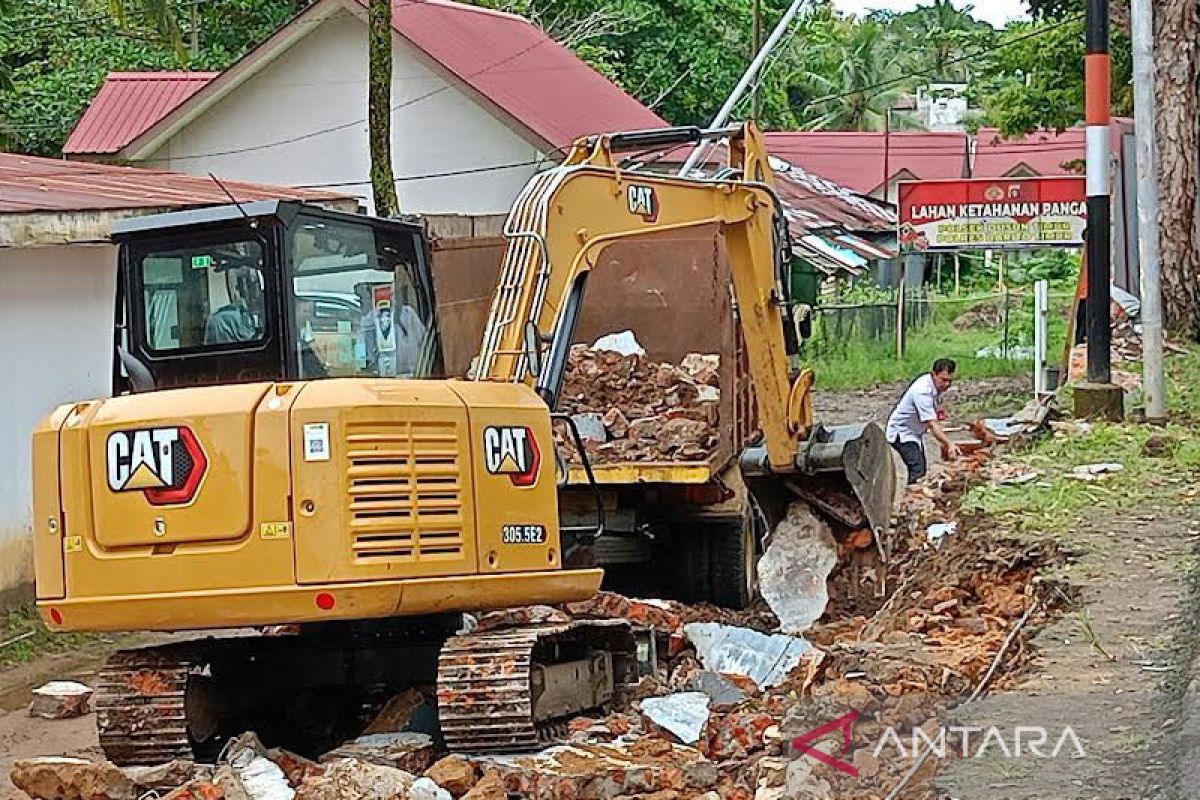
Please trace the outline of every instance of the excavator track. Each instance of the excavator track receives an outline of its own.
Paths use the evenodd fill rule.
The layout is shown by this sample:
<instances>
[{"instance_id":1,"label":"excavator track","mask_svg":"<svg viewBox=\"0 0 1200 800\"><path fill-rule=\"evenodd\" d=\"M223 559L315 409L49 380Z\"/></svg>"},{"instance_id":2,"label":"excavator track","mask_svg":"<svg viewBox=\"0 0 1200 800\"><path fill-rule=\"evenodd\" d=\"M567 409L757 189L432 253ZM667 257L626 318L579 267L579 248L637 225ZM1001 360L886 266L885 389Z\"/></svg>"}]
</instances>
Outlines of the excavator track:
<instances>
[{"instance_id":1,"label":"excavator track","mask_svg":"<svg viewBox=\"0 0 1200 800\"><path fill-rule=\"evenodd\" d=\"M189 679L195 663L193 651L188 647L164 646L117 652L108 659L98 673L95 701L100 744L107 758L119 766L162 763L174 759L191 759L195 757L188 733L186 699Z\"/></svg>"},{"instance_id":2,"label":"excavator track","mask_svg":"<svg viewBox=\"0 0 1200 800\"><path fill-rule=\"evenodd\" d=\"M637 676L636 647L631 629L623 621L590 621L503 629L455 636L446 642L439 655L437 692L441 730L448 749L459 753L534 750L564 735L570 715L609 704L619 686L633 682Z\"/></svg>"}]
</instances>

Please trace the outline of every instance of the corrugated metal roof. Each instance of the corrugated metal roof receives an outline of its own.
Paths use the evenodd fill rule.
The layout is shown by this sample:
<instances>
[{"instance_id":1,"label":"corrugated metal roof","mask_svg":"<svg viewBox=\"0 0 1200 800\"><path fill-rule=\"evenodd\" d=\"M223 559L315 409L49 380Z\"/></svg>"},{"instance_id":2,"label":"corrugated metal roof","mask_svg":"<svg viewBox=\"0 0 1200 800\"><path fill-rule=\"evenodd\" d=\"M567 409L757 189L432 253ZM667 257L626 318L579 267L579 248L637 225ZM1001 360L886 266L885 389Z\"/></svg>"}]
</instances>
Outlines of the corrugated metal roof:
<instances>
[{"instance_id":1,"label":"corrugated metal roof","mask_svg":"<svg viewBox=\"0 0 1200 800\"><path fill-rule=\"evenodd\" d=\"M180 208L229 203L229 196L210 178L156 170L60 160L0 152L0 213L63 212L155 208ZM233 181L222 181L237 201L285 198L314 201L345 199L345 195L330 191L297 189Z\"/></svg>"},{"instance_id":2,"label":"corrugated metal roof","mask_svg":"<svg viewBox=\"0 0 1200 800\"><path fill-rule=\"evenodd\" d=\"M465 83L552 145L563 147L582 136L603 132L663 127L667 124L656 114L594 70L528 20L515 15L443 0L393 0L393 25L395 30ZM368 0L358 0L366 8Z\"/></svg>"},{"instance_id":3,"label":"corrugated metal roof","mask_svg":"<svg viewBox=\"0 0 1200 800\"><path fill-rule=\"evenodd\" d=\"M63 154L114 154L153 125L217 76L217 72L113 72L108 75L96 96L80 118L63 148Z\"/></svg>"},{"instance_id":4,"label":"corrugated metal roof","mask_svg":"<svg viewBox=\"0 0 1200 800\"><path fill-rule=\"evenodd\" d=\"M961 178L967 175L967 136L961 133L921 132L893 132L889 135L870 132L771 132L764 135L768 150L773 155L862 194L871 194L885 183L885 163L888 181L905 172L917 179Z\"/></svg>"}]
</instances>

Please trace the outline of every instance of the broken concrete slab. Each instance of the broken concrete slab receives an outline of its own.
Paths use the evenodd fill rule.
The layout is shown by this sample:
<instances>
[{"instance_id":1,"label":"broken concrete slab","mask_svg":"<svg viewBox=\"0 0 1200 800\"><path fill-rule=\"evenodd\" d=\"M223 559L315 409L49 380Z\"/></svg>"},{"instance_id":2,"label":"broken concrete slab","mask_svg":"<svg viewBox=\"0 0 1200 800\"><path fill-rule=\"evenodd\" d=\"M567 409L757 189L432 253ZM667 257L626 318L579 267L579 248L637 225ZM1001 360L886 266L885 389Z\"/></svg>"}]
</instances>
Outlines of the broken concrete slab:
<instances>
[{"instance_id":1,"label":"broken concrete slab","mask_svg":"<svg viewBox=\"0 0 1200 800\"><path fill-rule=\"evenodd\" d=\"M344 758L328 762L320 774L307 775L296 791L296 800L394 800L407 797L416 780L415 776L405 771L349 758Z\"/></svg>"},{"instance_id":2,"label":"broken concrete slab","mask_svg":"<svg viewBox=\"0 0 1200 800\"><path fill-rule=\"evenodd\" d=\"M750 629L713 623L691 623L684 627L685 634L696 647L698 657L705 668L711 671L746 676L761 688L770 688L783 682L791 671L797 667L806 656L815 656L820 653L811 643L801 637L778 634L764 634Z\"/></svg>"},{"instance_id":3,"label":"broken concrete slab","mask_svg":"<svg viewBox=\"0 0 1200 800\"><path fill-rule=\"evenodd\" d=\"M84 759L64 757L43 757L16 761L10 771L10 779L15 786L36 800L135 800L139 793L133 781L119 768L107 761L95 762Z\"/></svg>"},{"instance_id":4,"label":"broken concrete slab","mask_svg":"<svg viewBox=\"0 0 1200 800\"><path fill-rule=\"evenodd\" d=\"M727 676L710 670L702 670L691 677L687 682L687 689L702 692L710 699L710 707L714 709L725 709L734 707L746 699L749 694Z\"/></svg>"},{"instance_id":5,"label":"broken concrete slab","mask_svg":"<svg viewBox=\"0 0 1200 800\"><path fill-rule=\"evenodd\" d=\"M379 712L369 726L365 729L364 734L388 733L400 732L406 730L416 710L426 702L422 693L413 687L392 697Z\"/></svg>"},{"instance_id":6,"label":"broken concrete slab","mask_svg":"<svg viewBox=\"0 0 1200 800\"><path fill-rule=\"evenodd\" d=\"M162 764L151 766L137 766L122 768L123 772L134 784L139 794L149 791L167 792L193 781L211 781L213 771L211 766L197 764L188 760L173 760Z\"/></svg>"},{"instance_id":7,"label":"broken concrete slab","mask_svg":"<svg viewBox=\"0 0 1200 800\"><path fill-rule=\"evenodd\" d=\"M457 755L450 755L441 759L425 771L425 776L433 781L456 797L460 797L470 791L476 785L476 772L473 764L464 757Z\"/></svg>"},{"instance_id":8,"label":"broken concrete slab","mask_svg":"<svg viewBox=\"0 0 1200 800\"><path fill-rule=\"evenodd\" d=\"M47 683L33 690L31 703L28 710L29 716L47 719L68 719L84 715L89 711L93 690L86 685L75 681L55 680Z\"/></svg>"},{"instance_id":9,"label":"broken concrete slab","mask_svg":"<svg viewBox=\"0 0 1200 800\"><path fill-rule=\"evenodd\" d=\"M436 759L436 749L432 737L424 733L401 732L395 733L367 734L351 741L323 755L320 759L321 763L338 759L351 758L416 774L420 774L431 767Z\"/></svg>"},{"instance_id":10,"label":"broken concrete slab","mask_svg":"<svg viewBox=\"0 0 1200 800\"><path fill-rule=\"evenodd\" d=\"M641 711L653 724L671 733L683 744L694 745L699 741L709 717L709 697L701 692L685 692L658 697L647 698L641 702Z\"/></svg>"},{"instance_id":11,"label":"broken concrete slab","mask_svg":"<svg viewBox=\"0 0 1200 800\"><path fill-rule=\"evenodd\" d=\"M765 551L759 562L758 573L761 594L778 618L782 633L801 634L822 616L829 601L827 581L838 561L838 548L829 525L817 516L805 502L797 501L789 505L786 517L772 531Z\"/></svg>"},{"instance_id":12,"label":"broken concrete slab","mask_svg":"<svg viewBox=\"0 0 1200 800\"><path fill-rule=\"evenodd\" d=\"M705 760L698 750L654 738L643 738L632 741L601 745L568 745L553 747L534 756L489 756L479 764L485 769L494 769L501 775L508 793L535 800L559 800L563 798L588 798L592 800L609 800L625 795L641 795L670 791L686 794L685 768L693 762Z\"/></svg>"},{"instance_id":13,"label":"broken concrete slab","mask_svg":"<svg viewBox=\"0 0 1200 800\"><path fill-rule=\"evenodd\" d=\"M487 772L475 786L463 796L461 800L508 800L508 796L503 779L499 772L493 770Z\"/></svg>"}]
</instances>

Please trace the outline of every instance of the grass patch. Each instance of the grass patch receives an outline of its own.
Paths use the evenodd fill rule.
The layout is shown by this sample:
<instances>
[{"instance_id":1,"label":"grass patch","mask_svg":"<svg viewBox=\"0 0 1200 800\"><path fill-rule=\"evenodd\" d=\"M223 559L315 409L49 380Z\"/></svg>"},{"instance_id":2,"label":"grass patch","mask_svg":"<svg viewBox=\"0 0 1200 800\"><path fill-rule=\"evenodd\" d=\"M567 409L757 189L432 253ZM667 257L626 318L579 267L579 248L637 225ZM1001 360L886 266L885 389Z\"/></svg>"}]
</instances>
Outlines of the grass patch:
<instances>
[{"instance_id":1,"label":"grass patch","mask_svg":"<svg viewBox=\"0 0 1200 800\"><path fill-rule=\"evenodd\" d=\"M973 506L998 517L1002 525L1020 535L1036 536L1054 535L1070 545L1070 535L1086 513L1109 511L1128 513L1131 509L1167 504L1186 508L1200 503L1197 480L1200 476L1200 349L1168 359L1168 379L1172 422L1162 427L1125 423L1094 422L1087 433L1055 432L1023 450L1009 451L1003 460L1022 463L1038 471L1042 477L1032 483L1016 486L981 485L969 491L963 503ZM1095 482L1078 481L1068 476L1076 466L1110 462L1122 464L1122 471ZM1151 436L1168 438L1170 445L1157 457L1147 454L1144 447Z\"/></svg>"},{"instance_id":2,"label":"grass patch","mask_svg":"<svg viewBox=\"0 0 1200 800\"><path fill-rule=\"evenodd\" d=\"M819 389L836 390L863 388L909 379L928 370L935 359L947 356L957 361L959 381L1031 374L1032 360L1020 358L977 357L976 353L990 347L998 353L1006 338L1003 320L1003 300L992 296L969 298L932 297L924 323L910 327L904 357L896 356L893 310L884 307L822 311L814 339L808 343L801 359L817 372ZM1007 341L1010 348L1030 346L1033 339L1033 295L1013 295L1009 299ZM1062 350L1070 304L1057 295L1051 302L1048 353L1051 363L1056 362ZM983 324L959 330L954 324L961 316L985 307L997 309Z\"/></svg>"},{"instance_id":3,"label":"grass patch","mask_svg":"<svg viewBox=\"0 0 1200 800\"><path fill-rule=\"evenodd\" d=\"M0 619L0 643L8 643L0 648L0 668L7 667L33 660L44 655L75 650L104 640L99 634L54 632L46 628L32 605L25 605L10 611Z\"/></svg>"}]
</instances>

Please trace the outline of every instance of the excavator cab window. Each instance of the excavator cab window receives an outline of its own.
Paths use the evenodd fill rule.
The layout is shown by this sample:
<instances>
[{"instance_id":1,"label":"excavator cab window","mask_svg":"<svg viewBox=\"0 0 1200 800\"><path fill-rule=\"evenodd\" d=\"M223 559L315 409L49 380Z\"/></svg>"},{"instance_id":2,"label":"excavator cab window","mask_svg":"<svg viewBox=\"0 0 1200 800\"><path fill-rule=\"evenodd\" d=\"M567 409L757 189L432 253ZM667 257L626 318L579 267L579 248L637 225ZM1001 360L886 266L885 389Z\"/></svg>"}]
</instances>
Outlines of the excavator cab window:
<instances>
[{"instance_id":1,"label":"excavator cab window","mask_svg":"<svg viewBox=\"0 0 1200 800\"><path fill-rule=\"evenodd\" d=\"M301 217L291 231L292 272L291 277L297 359L301 378L367 376L421 378L437 376L440 367L431 293L417 238L339 220Z\"/></svg>"},{"instance_id":2,"label":"excavator cab window","mask_svg":"<svg viewBox=\"0 0 1200 800\"><path fill-rule=\"evenodd\" d=\"M341 213L289 200L260 202L133 218L114 226L113 238L120 246L113 393L216 384L342 377L443 377L431 274L423 229L415 223Z\"/></svg>"},{"instance_id":3,"label":"excavator cab window","mask_svg":"<svg viewBox=\"0 0 1200 800\"><path fill-rule=\"evenodd\" d=\"M221 346L251 346L262 343L265 335L267 311L265 301L262 244L254 239L148 252L139 260L148 349L158 353Z\"/></svg>"}]
</instances>

